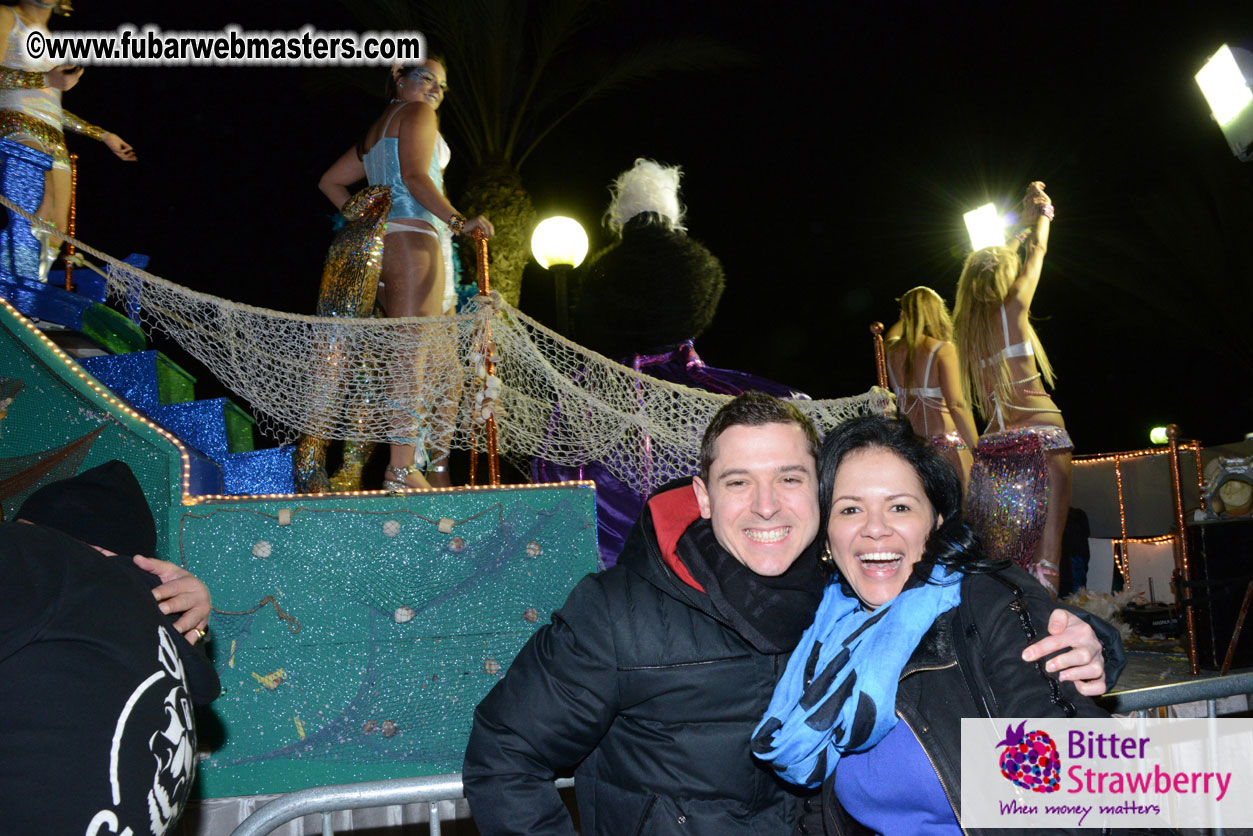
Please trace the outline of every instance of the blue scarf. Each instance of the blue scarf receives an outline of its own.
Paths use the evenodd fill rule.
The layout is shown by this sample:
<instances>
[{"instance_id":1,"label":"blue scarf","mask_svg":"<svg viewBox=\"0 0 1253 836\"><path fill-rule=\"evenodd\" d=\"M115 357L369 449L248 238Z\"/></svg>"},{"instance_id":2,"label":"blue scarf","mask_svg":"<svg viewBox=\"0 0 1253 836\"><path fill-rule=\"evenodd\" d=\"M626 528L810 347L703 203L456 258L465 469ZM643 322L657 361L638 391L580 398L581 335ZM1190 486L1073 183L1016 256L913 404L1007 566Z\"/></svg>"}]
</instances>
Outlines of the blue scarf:
<instances>
[{"instance_id":1,"label":"blue scarf","mask_svg":"<svg viewBox=\"0 0 1253 836\"><path fill-rule=\"evenodd\" d=\"M945 567L936 565L928 583L904 589L894 600L872 612L864 609L858 598L845 595L836 579L829 583L812 625L801 638L776 689L765 717L755 731L751 745L755 756L767 762L789 783L817 787L833 772L842 754L869 750L896 725L895 704L899 675L920 641L937 617L960 603L960 573L949 576Z\"/></svg>"}]
</instances>

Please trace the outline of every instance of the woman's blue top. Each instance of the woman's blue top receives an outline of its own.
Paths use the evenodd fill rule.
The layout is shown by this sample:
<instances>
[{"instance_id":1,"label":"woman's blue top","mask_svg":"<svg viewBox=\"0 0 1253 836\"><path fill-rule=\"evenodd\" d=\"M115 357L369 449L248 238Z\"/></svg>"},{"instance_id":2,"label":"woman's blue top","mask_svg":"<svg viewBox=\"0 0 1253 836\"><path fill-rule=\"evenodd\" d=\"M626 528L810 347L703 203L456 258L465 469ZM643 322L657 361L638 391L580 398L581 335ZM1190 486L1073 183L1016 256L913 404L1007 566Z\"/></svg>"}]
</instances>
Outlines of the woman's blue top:
<instances>
[{"instance_id":1,"label":"woman's blue top","mask_svg":"<svg viewBox=\"0 0 1253 836\"><path fill-rule=\"evenodd\" d=\"M835 794L848 814L880 836L961 836L961 829L928 757L908 725L902 720L897 723L879 743L865 753L843 755L835 772Z\"/></svg>"},{"instance_id":2,"label":"woman's blue top","mask_svg":"<svg viewBox=\"0 0 1253 836\"><path fill-rule=\"evenodd\" d=\"M398 149L398 139L385 136L389 124L404 107L400 107L389 119L383 130L384 135L366 152L362 160L370 186L385 185L390 187L392 204L387 220L406 219L416 219L428 222L438 231L447 225L445 220L434 215L412 196L405 185L401 171ZM447 166L450 156L450 149L442 135L437 135L437 141L428 170L428 175L439 191L443 192L443 169Z\"/></svg>"}]
</instances>

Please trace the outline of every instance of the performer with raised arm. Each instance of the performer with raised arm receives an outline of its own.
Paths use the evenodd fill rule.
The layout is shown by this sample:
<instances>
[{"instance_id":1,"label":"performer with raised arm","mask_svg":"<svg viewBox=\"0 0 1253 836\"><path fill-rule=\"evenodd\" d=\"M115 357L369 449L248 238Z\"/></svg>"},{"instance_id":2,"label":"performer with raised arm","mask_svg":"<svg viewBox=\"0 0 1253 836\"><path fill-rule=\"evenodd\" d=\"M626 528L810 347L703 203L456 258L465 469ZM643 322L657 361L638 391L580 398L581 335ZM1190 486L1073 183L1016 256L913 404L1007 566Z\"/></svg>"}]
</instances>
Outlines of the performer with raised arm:
<instances>
[{"instance_id":1,"label":"performer with raised arm","mask_svg":"<svg viewBox=\"0 0 1253 836\"><path fill-rule=\"evenodd\" d=\"M60 95L76 85L84 72L80 66L57 66L53 60L31 58L25 45L32 32L48 34L47 23L53 11L66 17L72 9L69 0L50 2L22 0L14 6L0 6L0 136L41 151L52 157L52 167L47 174L44 195L36 216L63 230L67 227L71 195L70 163L63 128L101 141L123 161L136 161L132 147L117 135L89 123L62 108ZM61 245L60 237L41 234L35 230L43 246L39 279L44 281Z\"/></svg>"},{"instance_id":2,"label":"performer with raised arm","mask_svg":"<svg viewBox=\"0 0 1253 836\"><path fill-rule=\"evenodd\" d=\"M1000 246L981 249L967 257L958 285L954 327L967 388L989 423L975 451L967 513L991 556L1008 558L1032 572L1055 593L1058 589L1060 548L1070 496L1073 445L1059 409L1043 387L1054 383L1054 372L1029 318L1046 251L1054 208L1041 182L1032 182L1024 199L1026 230L1023 257L1012 247Z\"/></svg>"},{"instance_id":3,"label":"performer with raised arm","mask_svg":"<svg viewBox=\"0 0 1253 836\"><path fill-rule=\"evenodd\" d=\"M393 67L389 85L390 101L380 118L373 123L359 144L348 150L322 175L318 188L340 209L351 198L350 186L366 178L373 185L385 185L391 188L392 207L387 221L382 269L382 303L387 317L427 317L452 312L457 300L451 272L451 235L480 233L489 239L495 230L483 216L468 220L451 205L443 191L443 174L452 153L439 131L437 111L448 88L444 60L431 56L419 65ZM383 487L393 490L451 485L447 467L449 437L430 437L431 457L426 468L417 463L418 445L402 439L404 432L396 432Z\"/></svg>"}]
</instances>

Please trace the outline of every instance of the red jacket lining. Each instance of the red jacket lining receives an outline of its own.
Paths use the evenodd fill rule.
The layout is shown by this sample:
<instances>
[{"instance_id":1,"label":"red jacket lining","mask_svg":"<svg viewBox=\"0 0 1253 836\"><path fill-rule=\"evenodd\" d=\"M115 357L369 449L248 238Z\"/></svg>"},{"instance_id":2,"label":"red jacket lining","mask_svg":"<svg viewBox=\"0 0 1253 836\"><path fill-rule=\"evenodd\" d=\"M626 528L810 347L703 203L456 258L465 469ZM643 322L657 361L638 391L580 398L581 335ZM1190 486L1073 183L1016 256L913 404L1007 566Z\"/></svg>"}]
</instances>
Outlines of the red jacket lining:
<instances>
[{"instance_id":1,"label":"red jacket lining","mask_svg":"<svg viewBox=\"0 0 1253 836\"><path fill-rule=\"evenodd\" d=\"M685 584L703 593L704 589L695 579L677 554L677 545L684 532L701 516L692 486L685 485L654 496L648 503L657 540L664 562Z\"/></svg>"}]
</instances>

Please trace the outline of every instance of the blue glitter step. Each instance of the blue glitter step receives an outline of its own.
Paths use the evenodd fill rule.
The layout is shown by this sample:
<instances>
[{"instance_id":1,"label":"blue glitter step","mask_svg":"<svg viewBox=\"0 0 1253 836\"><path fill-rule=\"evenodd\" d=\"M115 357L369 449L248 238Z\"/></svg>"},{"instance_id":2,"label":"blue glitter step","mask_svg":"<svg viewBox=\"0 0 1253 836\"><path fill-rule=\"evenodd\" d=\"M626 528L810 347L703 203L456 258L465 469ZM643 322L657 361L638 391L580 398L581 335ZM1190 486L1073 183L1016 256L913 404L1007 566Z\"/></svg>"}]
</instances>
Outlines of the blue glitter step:
<instances>
[{"instance_id":1,"label":"blue glitter step","mask_svg":"<svg viewBox=\"0 0 1253 836\"><path fill-rule=\"evenodd\" d=\"M292 453L295 449L292 445L230 454L221 460L225 495L249 495L286 494L294 493Z\"/></svg>"},{"instance_id":2,"label":"blue glitter step","mask_svg":"<svg viewBox=\"0 0 1253 836\"><path fill-rule=\"evenodd\" d=\"M149 417L214 460L221 461L229 454L253 449L254 443L252 436L254 420L237 406L223 397L192 402L157 406L149 411Z\"/></svg>"},{"instance_id":3,"label":"blue glitter step","mask_svg":"<svg viewBox=\"0 0 1253 836\"><path fill-rule=\"evenodd\" d=\"M188 484L188 493L192 495L219 495L225 493L224 486L223 469L218 463L197 450L185 444L190 461L190 468Z\"/></svg>"},{"instance_id":4,"label":"blue glitter step","mask_svg":"<svg viewBox=\"0 0 1253 836\"><path fill-rule=\"evenodd\" d=\"M159 405L189 402L193 397L195 379L156 349L126 354L85 358L79 362L99 380L140 411L147 413Z\"/></svg>"}]
</instances>

